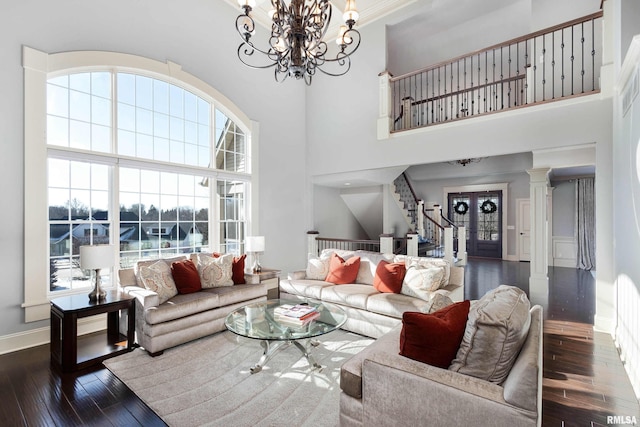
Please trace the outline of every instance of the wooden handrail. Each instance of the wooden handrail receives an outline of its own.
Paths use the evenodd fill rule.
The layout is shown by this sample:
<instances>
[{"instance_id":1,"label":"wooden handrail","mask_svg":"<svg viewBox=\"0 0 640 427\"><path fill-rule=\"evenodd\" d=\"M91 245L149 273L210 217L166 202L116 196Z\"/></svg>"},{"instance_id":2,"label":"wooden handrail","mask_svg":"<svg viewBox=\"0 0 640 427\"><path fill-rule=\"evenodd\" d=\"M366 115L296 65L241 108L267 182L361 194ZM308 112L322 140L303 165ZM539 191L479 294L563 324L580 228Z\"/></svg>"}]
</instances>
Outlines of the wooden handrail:
<instances>
[{"instance_id":1,"label":"wooden handrail","mask_svg":"<svg viewBox=\"0 0 640 427\"><path fill-rule=\"evenodd\" d=\"M396 77L391 77L389 82L393 82L436 69L448 64L456 62L465 58L477 55L499 48L514 44L565 28L578 24L599 18L603 16L603 11L601 10L592 14L550 27L522 36L485 48L450 59L431 66Z\"/></svg>"},{"instance_id":2,"label":"wooden handrail","mask_svg":"<svg viewBox=\"0 0 640 427\"><path fill-rule=\"evenodd\" d=\"M419 105L425 103L431 102L465 93L470 92L498 84L512 82L510 81L522 80L526 79L526 74L522 74L516 76L499 80L493 81L493 82L475 86L453 92L418 101L414 101L410 104L413 106Z\"/></svg>"},{"instance_id":3,"label":"wooden handrail","mask_svg":"<svg viewBox=\"0 0 640 427\"><path fill-rule=\"evenodd\" d=\"M418 199L416 194L405 172L402 173L402 174L409 188L417 207L418 201Z\"/></svg>"}]
</instances>

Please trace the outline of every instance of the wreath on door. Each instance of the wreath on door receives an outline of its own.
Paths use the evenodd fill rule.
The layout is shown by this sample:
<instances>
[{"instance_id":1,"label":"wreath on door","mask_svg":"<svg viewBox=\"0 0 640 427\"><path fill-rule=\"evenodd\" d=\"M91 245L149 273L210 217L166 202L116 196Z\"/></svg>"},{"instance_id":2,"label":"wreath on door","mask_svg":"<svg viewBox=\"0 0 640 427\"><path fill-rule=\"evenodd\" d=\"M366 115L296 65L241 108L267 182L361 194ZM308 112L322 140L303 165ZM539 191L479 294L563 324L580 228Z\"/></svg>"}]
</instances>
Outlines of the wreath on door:
<instances>
[{"instance_id":1,"label":"wreath on door","mask_svg":"<svg viewBox=\"0 0 640 427\"><path fill-rule=\"evenodd\" d=\"M490 214L496 212L497 210L497 206L493 201L489 200L485 200L481 205L481 209L482 213L486 214Z\"/></svg>"},{"instance_id":2,"label":"wreath on door","mask_svg":"<svg viewBox=\"0 0 640 427\"><path fill-rule=\"evenodd\" d=\"M457 214L461 215L465 215L468 211L469 210L469 206L466 202L462 201L458 201L454 206L454 210Z\"/></svg>"}]
</instances>

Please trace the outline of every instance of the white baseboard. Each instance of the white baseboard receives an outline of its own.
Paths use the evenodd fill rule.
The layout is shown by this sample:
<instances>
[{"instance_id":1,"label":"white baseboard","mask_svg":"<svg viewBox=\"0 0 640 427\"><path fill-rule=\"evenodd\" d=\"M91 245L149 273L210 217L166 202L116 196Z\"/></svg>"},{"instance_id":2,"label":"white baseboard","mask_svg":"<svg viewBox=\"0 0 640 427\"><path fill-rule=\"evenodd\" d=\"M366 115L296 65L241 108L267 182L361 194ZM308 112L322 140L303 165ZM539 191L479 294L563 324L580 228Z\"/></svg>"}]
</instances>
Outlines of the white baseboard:
<instances>
[{"instance_id":1,"label":"white baseboard","mask_svg":"<svg viewBox=\"0 0 640 427\"><path fill-rule=\"evenodd\" d=\"M44 327L7 335L0 337L0 354L4 354L49 343L50 341L50 327ZM99 331L106 329L106 322L107 316L105 314L88 317L78 320L78 334L82 335Z\"/></svg>"}]
</instances>

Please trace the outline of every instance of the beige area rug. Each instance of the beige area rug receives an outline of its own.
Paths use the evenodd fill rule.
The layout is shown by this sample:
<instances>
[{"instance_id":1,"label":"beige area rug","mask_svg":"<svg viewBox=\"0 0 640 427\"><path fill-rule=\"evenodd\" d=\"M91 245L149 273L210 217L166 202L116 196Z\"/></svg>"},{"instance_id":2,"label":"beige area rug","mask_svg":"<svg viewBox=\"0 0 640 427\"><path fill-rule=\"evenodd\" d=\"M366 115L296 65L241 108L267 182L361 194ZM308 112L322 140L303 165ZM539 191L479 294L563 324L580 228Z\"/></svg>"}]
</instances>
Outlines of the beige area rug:
<instances>
[{"instance_id":1,"label":"beige area rug","mask_svg":"<svg viewBox=\"0 0 640 427\"><path fill-rule=\"evenodd\" d=\"M160 356L153 358L141 349L104 361L104 365L119 378L169 425L178 427L189 426L337 426L339 421L340 366L349 358L370 344L374 340L341 330L319 337L321 344L311 351L317 362L323 366L323 370L312 370L298 348L292 345L280 350L259 373L251 374L249 368L255 364L263 353L258 340L244 339L226 331L167 350Z\"/></svg>"}]
</instances>

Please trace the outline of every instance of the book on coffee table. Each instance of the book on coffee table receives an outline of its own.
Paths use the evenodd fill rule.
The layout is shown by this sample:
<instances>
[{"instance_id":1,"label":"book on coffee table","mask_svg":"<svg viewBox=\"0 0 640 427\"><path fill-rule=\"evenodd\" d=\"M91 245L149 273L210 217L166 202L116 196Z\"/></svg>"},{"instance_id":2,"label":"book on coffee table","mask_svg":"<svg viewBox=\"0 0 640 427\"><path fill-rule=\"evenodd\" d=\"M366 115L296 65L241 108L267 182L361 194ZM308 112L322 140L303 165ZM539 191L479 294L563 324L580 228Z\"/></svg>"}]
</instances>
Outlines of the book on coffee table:
<instances>
[{"instance_id":1,"label":"book on coffee table","mask_svg":"<svg viewBox=\"0 0 640 427\"><path fill-rule=\"evenodd\" d=\"M310 312L303 316L298 318L282 315L276 314L275 318L278 322L294 326L302 326L306 325L316 318L320 317L320 313L317 310Z\"/></svg>"},{"instance_id":2,"label":"book on coffee table","mask_svg":"<svg viewBox=\"0 0 640 427\"><path fill-rule=\"evenodd\" d=\"M305 304L297 304L292 306L286 304L281 306L274 309L274 314L279 316L283 316L294 319L299 319L311 313L317 312L316 308L312 306Z\"/></svg>"}]
</instances>

